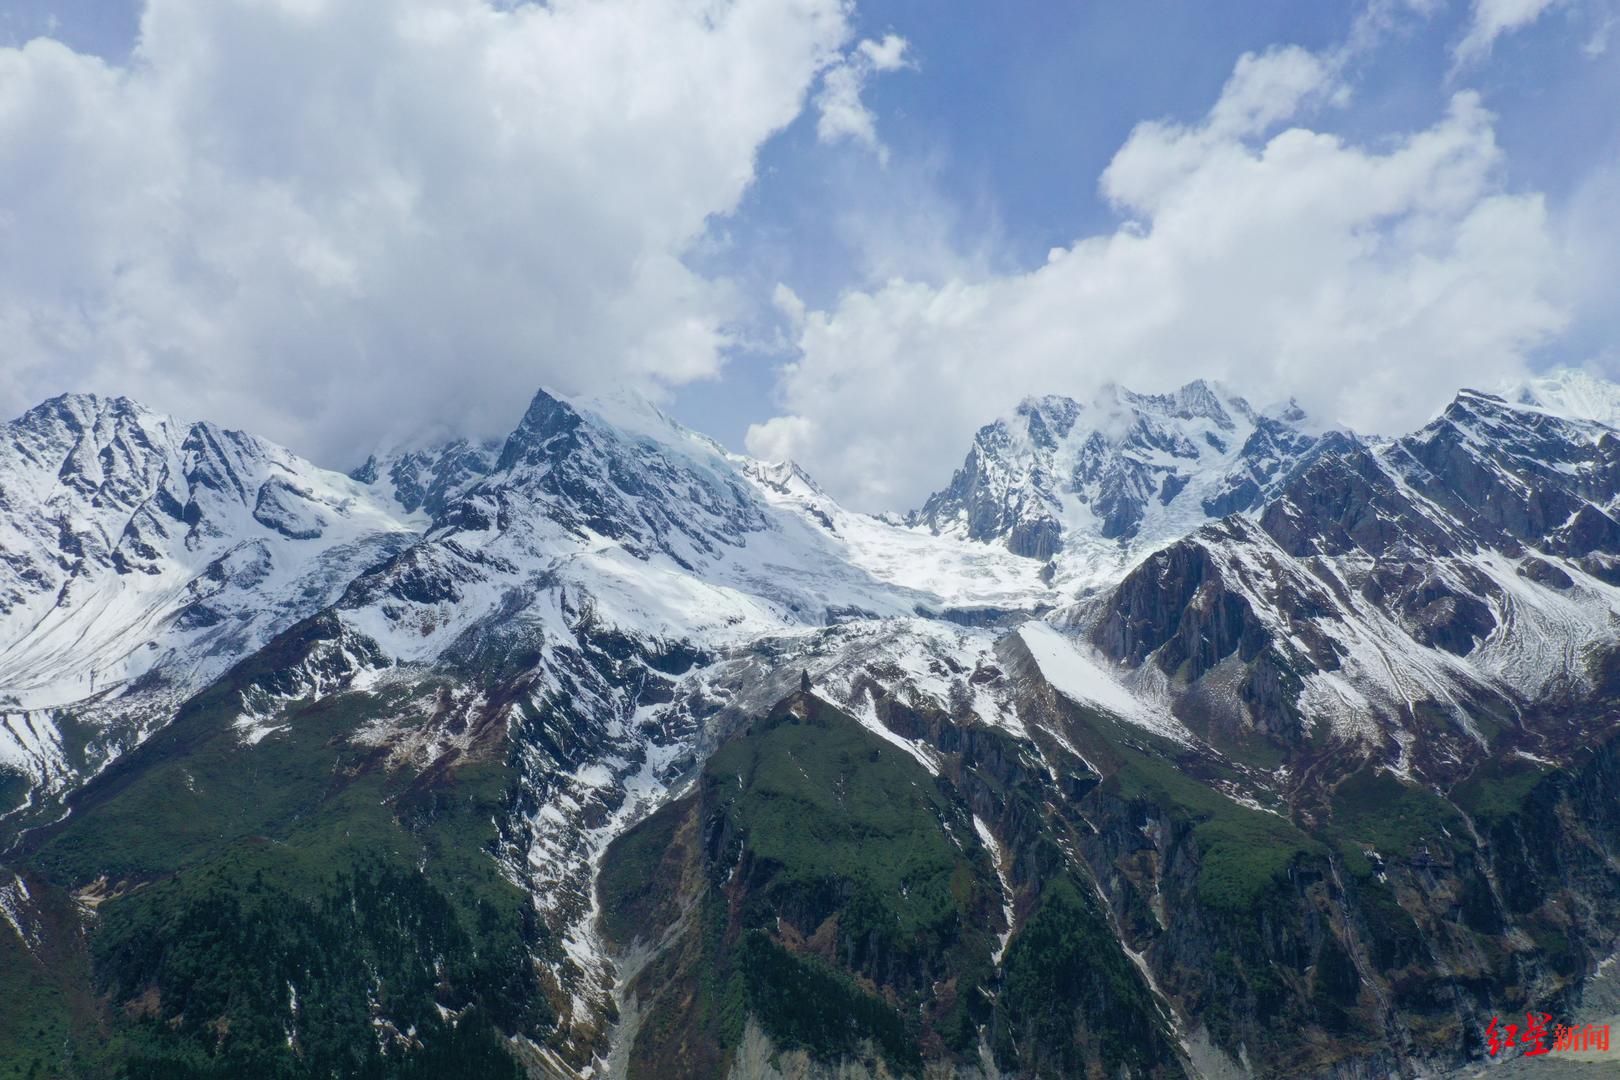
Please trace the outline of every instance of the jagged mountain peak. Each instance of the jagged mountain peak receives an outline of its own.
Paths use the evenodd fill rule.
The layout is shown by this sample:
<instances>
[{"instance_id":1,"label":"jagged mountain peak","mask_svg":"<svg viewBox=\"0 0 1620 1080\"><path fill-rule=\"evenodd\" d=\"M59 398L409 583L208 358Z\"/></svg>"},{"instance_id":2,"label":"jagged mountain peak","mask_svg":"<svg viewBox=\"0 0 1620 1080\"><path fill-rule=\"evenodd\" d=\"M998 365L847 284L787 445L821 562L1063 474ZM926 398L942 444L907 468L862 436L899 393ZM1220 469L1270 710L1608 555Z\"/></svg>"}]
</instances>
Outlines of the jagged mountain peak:
<instances>
[{"instance_id":1,"label":"jagged mountain peak","mask_svg":"<svg viewBox=\"0 0 1620 1080\"><path fill-rule=\"evenodd\" d=\"M524 470L546 471L561 461L613 445L623 446L636 441L670 447L686 442L712 456L724 456L713 442L686 429L666 416L650 400L630 390L598 397L570 396L545 386L536 391L515 428L506 437L411 441L373 454L349 475L396 502L405 514L421 513L432 522L487 476L503 473L505 483Z\"/></svg>"},{"instance_id":2,"label":"jagged mountain peak","mask_svg":"<svg viewBox=\"0 0 1620 1080\"><path fill-rule=\"evenodd\" d=\"M444 525L461 529L495 527L506 530L520 522L543 533L561 532L575 540L597 536L613 541L640 558L659 553L688 569L742 543L746 535L766 527L748 487L718 444L675 423L646 402L635 399L569 399L541 389L502 448L492 471L443 517Z\"/></svg>"},{"instance_id":3,"label":"jagged mountain peak","mask_svg":"<svg viewBox=\"0 0 1620 1080\"><path fill-rule=\"evenodd\" d=\"M749 458L737 457L744 471L761 486L785 495L795 495L806 498L827 499L832 498L802 467L792 460L770 462Z\"/></svg>"},{"instance_id":4,"label":"jagged mountain peak","mask_svg":"<svg viewBox=\"0 0 1620 1080\"><path fill-rule=\"evenodd\" d=\"M1196 379L1170 391L1159 393L1139 393L1112 382L1105 384L1093 398L1093 408L1102 411L1124 411L1179 420L1206 419L1225 429L1233 429L1238 421L1232 414L1236 412L1237 418L1252 420L1256 413L1246 400L1216 380Z\"/></svg>"},{"instance_id":5,"label":"jagged mountain peak","mask_svg":"<svg viewBox=\"0 0 1620 1080\"><path fill-rule=\"evenodd\" d=\"M1027 396L1000 422L1004 424L1015 417L1043 425L1059 437L1067 437L1078 421L1110 438L1127 438L1128 432L1108 418L1187 420L1204 419L1230 431L1241 418L1251 420L1258 414L1250 403L1217 380L1196 379L1170 391L1155 393L1140 393L1114 381L1104 382L1084 401L1069 396L1055 394Z\"/></svg>"},{"instance_id":6,"label":"jagged mountain peak","mask_svg":"<svg viewBox=\"0 0 1620 1080\"><path fill-rule=\"evenodd\" d=\"M570 454L618 447L621 453L635 446L655 450L660 456L702 469L724 468L731 456L718 442L675 421L648 396L632 389L593 395L566 395L546 387L537 391L519 424L504 442L494 472L509 472L522 465L547 466Z\"/></svg>"},{"instance_id":7,"label":"jagged mountain peak","mask_svg":"<svg viewBox=\"0 0 1620 1080\"><path fill-rule=\"evenodd\" d=\"M87 509L105 518L104 528L120 513L135 510L155 498L172 514L166 500L179 499L178 513L203 516L203 506L180 497L196 489L213 493L216 501L233 502L259 510L259 489L267 478L285 486L298 474L321 475L330 497L339 504L355 494L343 481L282 447L261 438L205 420L183 420L152 409L128 397L75 392L49 399L5 425L7 479L14 488L29 488L46 501L60 501L66 488L91 499ZM186 522L196 530L198 521Z\"/></svg>"},{"instance_id":8,"label":"jagged mountain peak","mask_svg":"<svg viewBox=\"0 0 1620 1080\"><path fill-rule=\"evenodd\" d=\"M1578 444L1596 442L1613 435L1615 429L1612 421L1590 413L1606 414L1608 410L1595 384L1587 383L1586 393L1569 408L1549 397L1527 402L1521 394L1500 394L1465 388L1459 391L1434 420L1407 439L1430 439L1449 429L1458 429L1480 442L1512 435L1520 442L1528 434L1536 434L1554 440ZM1620 403L1620 387L1614 387L1616 403Z\"/></svg>"},{"instance_id":9,"label":"jagged mountain peak","mask_svg":"<svg viewBox=\"0 0 1620 1080\"><path fill-rule=\"evenodd\" d=\"M319 468L278 445L213 423L178 420L125 398L72 393L50 399L0 428L0 680L12 705L22 709L108 710L138 726L295 619L330 601L347 579L394 548L409 527L359 483ZM56 733L55 720L38 719L35 726Z\"/></svg>"},{"instance_id":10,"label":"jagged mountain peak","mask_svg":"<svg viewBox=\"0 0 1620 1080\"><path fill-rule=\"evenodd\" d=\"M1441 774L1471 760L1483 738L1475 722L1494 724L1552 696L1578 702L1600 691L1620 598L1620 436L1603 424L1491 393L1464 389L1432 421L1410 435L1373 444L1329 433L1267 501L1255 522L1238 517L1209 525L1145 561L1078 619L1110 658L1138 664L1149 652L1177 696L1209 703L1208 679L1242 690L1221 721L1228 736L1258 732L1295 743L1320 721L1344 739L1399 748L1387 764ZM1154 633L1147 649L1131 652L1138 634Z\"/></svg>"},{"instance_id":11,"label":"jagged mountain peak","mask_svg":"<svg viewBox=\"0 0 1620 1080\"><path fill-rule=\"evenodd\" d=\"M543 389L535 397L488 473L445 505L422 544L349 591L343 606L356 612L354 625L412 661L437 655L511 599L503 621L511 628L528 619L535 635L555 631L539 598L557 587L568 591L570 611L590 605L597 620L635 636L657 638L696 633L739 635L872 614L894 615L966 605L976 613L1034 609L1047 592L1032 568L1008 566L1020 561L970 549L844 509L792 462L768 463L729 453L716 442L675 422L645 400L571 398Z\"/></svg>"},{"instance_id":12,"label":"jagged mountain peak","mask_svg":"<svg viewBox=\"0 0 1620 1080\"><path fill-rule=\"evenodd\" d=\"M39 403L18 417L18 421L30 421L38 422L54 418L81 422L85 418L103 415L134 415L151 413L142 404L126 396L105 396L90 392L65 392Z\"/></svg>"},{"instance_id":13,"label":"jagged mountain peak","mask_svg":"<svg viewBox=\"0 0 1620 1080\"><path fill-rule=\"evenodd\" d=\"M1062 396L1027 397L1011 413L981 428L949 487L935 494L907 520L937 533L1002 543L1015 553L1045 560L1064 555L1066 576L1084 578L1116 572L1122 559L1187 533L1205 520L1258 507L1267 493L1315 444L1303 411L1293 402L1261 412L1222 383L1197 379L1168 393L1141 394L1112 383L1104 386L1086 403Z\"/></svg>"},{"instance_id":14,"label":"jagged mountain peak","mask_svg":"<svg viewBox=\"0 0 1620 1080\"><path fill-rule=\"evenodd\" d=\"M583 422L583 418L573 405L561 397L542 389L534 396L516 428L506 439L495 467L496 471L506 472L524 460L539 461L542 454L559 440L566 440Z\"/></svg>"}]
</instances>

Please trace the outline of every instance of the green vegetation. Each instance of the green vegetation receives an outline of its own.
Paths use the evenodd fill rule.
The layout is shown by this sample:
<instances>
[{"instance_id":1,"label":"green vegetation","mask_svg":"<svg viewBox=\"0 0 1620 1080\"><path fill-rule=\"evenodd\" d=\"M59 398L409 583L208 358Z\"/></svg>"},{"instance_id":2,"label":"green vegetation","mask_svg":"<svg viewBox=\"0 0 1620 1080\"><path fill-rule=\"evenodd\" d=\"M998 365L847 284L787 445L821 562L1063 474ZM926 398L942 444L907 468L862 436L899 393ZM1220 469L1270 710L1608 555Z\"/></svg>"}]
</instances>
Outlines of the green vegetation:
<instances>
[{"instance_id":1,"label":"green vegetation","mask_svg":"<svg viewBox=\"0 0 1620 1080\"><path fill-rule=\"evenodd\" d=\"M1465 827L1456 811L1432 791L1416 783L1404 781L1386 771L1366 767L1346 778L1334 789L1331 802L1334 829L1348 838L1386 855L1407 855L1425 842L1449 848L1457 837L1465 836Z\"/></svg>"},{"instance_id":2,"label":"green vegetation","mask_svg":"<svg viewBox=\"0 0 1620 1080\"><path fill-rule=\"evenodd\" d=\"M22 806L27 799L31 784L27 776L19 770L0 764L0 814L4 814ZM0 833L0 847L8 838L9 829L6 833Z\"/></svg>"},{"instance_id":3,"label":"green vegetation","mask_svg":"<svg viewBox=\"0 0 1620 1080\"><path fill-rule=\"evenodd\" d=\"M1037 1077L1062 1077L1087 1075L1089 1053L1099 1057L1107 1075L1144 1072L1158 1060L1162 1042L1157 1027L1157 1006L1123 956L1099 905L1074 882L1057 877L1043 890L1037 910L1013 938L1005 959L1002 993L998 996L995 1053L999 1066Z\"/></svg>"},{"instance_id":4,"label":"green vegetation","mask_svg":"<svg viewBox=\"0 0 1620 1080\"><path fill-rule=\"evenodd\" d=\"M1543 923L1532 922L1527 924L1528 931L1543 959L1552 970L1563 973L1573 972L1579 968L1580 958L1568 935L1561 930Z\"/></svg>"},{"instance_id":5,"label":"green vegetation","mask_svg":"<svg viewBox=\"0 0 1620 1080\"><path fill-rule=\"evenodd\" d=\"M1192 839L1199 851L1198 897L1204 903L1223 911L1242 912L1250 910L1263 892L1284 878L1297 859L1325 854L1325 847L1281 816L1239 804L1181 769L1175 761L1115 738L1110 745L1119 767L1108 783L1124 799L1149 801L1169 814L1192 822ZM1101 734L1112 721L1100 720L1095 726Z\"/></svg>"},{"instance_id":6,"label":"green vegetation","mask_svg":"<svg viewBox=\"0 0 1620 1080\"><path fill-rule=\"evenodd\" d=\"M1455 786L1450 797L1483 828L1518 814L1535 789L1548 774L1549 768L1536 762L1515 756L1492 759L1483 763L1468 777Z\"/></svg>"},{"instance_id":7,"label":"green vegetation","mask_svg":"<svg viewBox=\"0 0 1620 1080\"><path fill-rule=\"evenodd\" d=\"M811 699L817 708L805 719L784 711L757 725L754 733L719 750L707 769L710 797L743 839L758 883L742 921L747 926L767 926L778 913L792 915L806 933L837 912L848 966L877 975L892 967L924 964L960 943L988 955L989 933L975 930L974 913L994 909L989 863L969 820L910 756L883 742L820 700Z\"/></svg>"},{"instance_id":8,"label":"green vegetation","mask_svg":"<svg viewBox=\"0 0 1620 1080\"><path fill-rule=\"evenodd\" d=\"M707 798L738 837L749 868L748 891L737 917L741 929L772 928L780 915L809 936L829 920L836 920L836 960L847 970L898 992L911 1006L926 1005L935 981L954 977L963 986L974 986L991 976L989 918L996 907L993 871L970 821L935 780L905 752L887 744L818 698L802 697L755 724L751 731L714 754L706 771ZM972 1041L965 994L940 1015L930 1017L950 1042ZM840 1047L808 1045L813 1054L834 1055Z\"/></svg>"},{"instance_id":9,"label":"green vegetation","mask_svg":"<svg viewBox=\"0 0 1620 1080\"><path fill-rule=\"evenodd\" d=\"M63 1046L69 1042L66 1006L56 988L48 984L34 968L20 941L8 930L0 937L0 995L7 1003L0 1016L0 1076L7 1079L55 1076Z\"/></svg>"},{"instance_id":10,"label":"green vegetation","mask_svg":"<svg viewBox=\"0 0 1620 1080\"><path fill-rule=\"evenodd\" d=\"M543 1040L555 1019L529 957L550 948L526 895L503 877L490 852L513 773L503 762L471 759L431 778L387 771L369 748L350 746L345 738L370 720L408 709L412 702L351 693L287 711L287 727L250 748L242 746L219 693L188 710L137 758L104 781L60 827L47 831L27 860L32 869L68 887L83 886L105 875L117 892L101 904L90 942L94 994L105 995L104 1031L69 1048L85 1076L521 1076L499 1036L520 1032Z\"/></svg>"},{"instance_id":11,"label":"green vegetation","mask_svg":"<svg viewBox=\"0 0 1620 1080\"><path fill-rule=\"evenodd\" d=\"M289 711L289 726L246 750L232 726L228 695L209 709L188 709L129 762L102 787L91 789L89 806L75 810L63 828L50 831L30 862L56 879L80 884L104 875L111 881L146 880L175 871L230 844L254 837L284 837L311 816L326 816L370 800L373 805L391 793L387 773L363 768L372 751L343 745L342 740L366 722L409 706L404 700L345 695ZM391 815L363 813L346 828L381 829L357 840L403 849L403 840L392 828Z\"/></svg>"},{"instance_id":12,"label":"green vegetation","mask_svg":"<svg viewBox=\"0 0 1620 1080\"><path fill-rule=\"evenodd\" d=\"M974 989L991 978L992 920L999 905L992 868L970 820L939 782L910 757L821 700L801 694L758 721L709 759L699 794L657 813L610 847L600 878L607 928L615 941L655 938L680 912L675 883L684 879L680 859L702 862L685 876L697 891L691 960L645 1020L637 1040L633 1076L722 1074L751 1016L779 1048L802 1051L824 1064L873 1052L899 1074L918 1072L924 1043L971 1056L984 1000ZM705 843L684 839L700 821Z\"/></svg>"},{"instance_id":13,"label":"green vegetation","mask_svg":"<svg viewBox=\"0 0 1620 1080\"><path fill-rule=\"evenodd\" d=\"M1310 1006L1316 1020L1326 1032L1341 1036L1352 1032L1356 1026L1350 1013L1356 1004L1359 987L1359 976L1349 956L1330 936L1322 948L1311 983Z\"/></svg>"},{"instance_id":14,"label":"green vegetation","mask_svg":"<svg viewBox=\"0 0 1620 1080\"><path fill-rule=\"evenodd\" d=\"M56 1077L64 1058L64 1048L71 1045L74 1031L72 1017L74 1004L40 958L35 956L7 923L0 921L0 1080Z\"/></svg>"},{"instance_id":15,"label":"green vegetation","mask_svg":"<svg viewBox=\"0 0 1620 1080\"><path fill-rule=\"evenodd\" d=\"M906 1075L921 1072L921 1055L898 1013L880 999L859 989L853 980L814 957L795 956L758 930L746 933L738 943L736 957L751 1011L781 1049L804 1049L823 1062L858 1056L866 1044L874 1045L893 1069Z\"/></svg>"},{"instance_id":16,"label":"green vegetation","mask_svg":"<svg viewBox=\"0 0 1620 1080\"><path fill-rule=\"evenodd\" d=\"M596 885L607 939L623 947L649 935L649 929L666 927L678 913L673 889L679 880L683 858L687 853L676 838L692 814L692 799L686 798L666 804L639 824L614 840L603 860Z\"/></svg>"},{"instance_id":17,"label":"green vegetation","mask_svg":"<svg viewBox=\"0 0 1620 1080\"><path fill-rule=\"evenodd\" d=\"M467 1063L460 1076L521 1076L495 1037L491 1019L508 1030L525 1030L541 1018L523 953L478 944L474 934L485 929L496 942L503 937L500 911L485 906L467 925L441 890L409 869L378 860L340 874L310 896L270 883L287 880L271 858L250 869L239 862L218 864L111 904L94 943L97 974L114 1001L126 1003L125 1050L132 1074L214 1076L390 1075L400 1070L379 1051L384 1043L398 1060L413 1046L454 1043ZM452 1027L438 1013L441 1003L466 1018Z\"/></svg>"}]
</instances>

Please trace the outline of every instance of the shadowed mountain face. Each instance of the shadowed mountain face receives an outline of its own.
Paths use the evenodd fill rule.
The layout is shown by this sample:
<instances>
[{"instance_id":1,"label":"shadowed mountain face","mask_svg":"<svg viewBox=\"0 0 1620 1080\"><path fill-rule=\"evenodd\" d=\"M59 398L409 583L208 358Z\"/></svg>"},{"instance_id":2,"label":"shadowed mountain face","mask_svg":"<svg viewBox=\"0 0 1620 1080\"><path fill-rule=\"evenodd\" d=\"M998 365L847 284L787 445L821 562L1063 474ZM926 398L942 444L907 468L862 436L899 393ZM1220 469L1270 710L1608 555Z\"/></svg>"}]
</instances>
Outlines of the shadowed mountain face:
<instances>
[{"instance_id":1,"label":"shadowed mountain face","mask_svg":"<svg viewBox=\"0 0 1620 1080\"><path fill-rule=\"evenodd\" d=\"M1148 558L1104 599L1076 608L1071 617L1105 656L1138 670L1150 669L1164 694L1233 736L1256 732L1280 747L1298 747L1324 728L1337 737L1390 747L1398 769L1409 769L1416 757L1436 778L1466 771L1490 742L1488 729L1538 711L1592 708L1605 697L1613 638L1616 558L1620 555L1620 525L1612 514L1620 494L1620 435L1606 427L1465 390L1436 420L1415 435L1375 446L1332 436L1256 515L1210 525ZM1532 754L1549 734L1524 734L1521 749Z\"/></svg>"},{"instance_id":2,"label":"shadowed mountain face","mask_svg":"<svg viewBox=\"0 0 1620 1080\"><path fill-rule=\"evenodd\" d=\"M635 1014L618 1033L628 1076L700 1075L739 1065L746 1072L769 1046L810 1071L854 1059L869 1073L917 1074L925 1067L976 1074L987 1066L1054 1076L1131 1069L1145 1075L1182 1076L1167 1026L1112 933L1102 906L1058 860L1044 867L1003 852L988 824L973 813L971 793L991 779L966 759L947 772L934 771L821 699L801 690L747 725L708 761L692 793L671 803L616 840L605 855L601 883L605 933L622 948L658 943L627 987ZM1009 947L1017 898L1025 907L1023 934ZM1016 890L1009 875L1016 871L1026 887ZM1053 824L1066 836L1073 820Z\"/></svg>"},{"instance_id":3,"label":"shadowed mountain face","mask_svg":"<svg viewBox=\"0 0 1620 1080\"><path fill-rule=\"evenodd\" d=\"M507 440L382 453L345 478L249 436L158 416L124 400L57 398L7 425L0 475L0 1076L1416 1076L1481 1058L1488 1017L1535 1009L1570 1019L1620 926L1615 624L1620 605L1620 392L1582 376L1491 394L1465 390L1424 430L1390 441L1308 430L1296 409L1259 412L1212 384L1152 397L1116 390L1089 404L1042 398L982 430L956 480L903 526L846 511L794 466L741 459L637 402L572 402L542 392Z\"/></svg>"},{"instance_id":4,"label":"shadowed mountain face","mask_svg":"<svg viewBox=\"0 0 1620 1080\"><path fill-rule=\"evenodd\" d=\"M471 442L463 438L439 446L370 456L364 464L350 473L350 478L386 494L407 514L420 513L430 520L437 516L467 488L492 471L502 447L499 441Z\"/></svg>"}]
</instances>

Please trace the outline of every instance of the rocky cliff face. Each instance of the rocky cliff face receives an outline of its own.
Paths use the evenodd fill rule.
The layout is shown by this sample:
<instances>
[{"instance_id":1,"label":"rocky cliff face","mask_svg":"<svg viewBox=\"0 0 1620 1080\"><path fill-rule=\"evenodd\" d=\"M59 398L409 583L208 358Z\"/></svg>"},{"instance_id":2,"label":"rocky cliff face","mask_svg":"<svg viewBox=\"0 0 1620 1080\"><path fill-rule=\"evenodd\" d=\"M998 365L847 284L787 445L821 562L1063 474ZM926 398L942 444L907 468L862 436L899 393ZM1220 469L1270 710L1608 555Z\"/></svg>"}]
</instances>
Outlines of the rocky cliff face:
<instances>
[{"instance_id":1,"label":"rocky cliff face","mask_svg":"<svg viewBox=\"0 0 1620 1080\"><path fill-rule=\"evenodd\" d=\"M1050 820L1013 742L988 731L964 735L945 715L925 716L884 700L896 725L925 723L940 746L930 768L816 697L802 691L753 721L708 762L697 790L626 833L608 851L601 882L606 929L621 947L639 946L639 968L622 993L635 1021L619 1032L626 1076L748 1073L750 1042L804 1055L808 1072L828 1075L854 1060L863 1075L1083 1074L1095 1070L1153 1076L1183 1076L1168 1024L1121 948L1080 867L1068 864L1060 849L1077 820Z\"/></svg>"},{"instance_id":2,"label":"rocky cliff face","mask_svg":"<svg viewBox=\"0 0 1620 1080\"><path fill-rule=\"evenodd\" d=\"M1252 521L1235 518L1210 526L1146 559L1106 599L1073 614L1098 649L1129 666L1151 665L1165 677L1164 694L1193 701L1211 676L1238 688L1240 705L1226 722L1235 731L1260 730L1281 741L1306 739L1322 723L1337 736L1408 746L1435 759L1468 759L1482 736L1477 720L1491 724L1550 697L1582 698L1595 692L1593 672L1609 651L1616 599L1609 567L1620 547L1615 521L1617 436L1613 429L1467 390L1422 432L1375 448L1330 437Z\"/></svg>"},{"instance_id":3,"label":"rocky cliff face","mask_svg":"<svg viewBox=\"0 0 1620 1080\"><path fill-rule=\"evenodd\" d=\"M350 473L350 477L389 498L407 515L419 513L431 522L468 488L493 470L502 445L498 440L473 441L457 439L440 445L370 456L364 464Z\"/></svg>"},{"instance_id":4,"label":"rocky cliff face","mask_svg":"<svg viewBox=\"0 0 1620 1080\"><path fill-rule=\"evenodd\" d=\"M1523 730L1495 729L1466 766L1441 779L1404 774L1389 767L1400 750L1320 739L1282 755L1240 739L1165 738L1143 722L1103 710L1050 655L1036 655L1016 636L1003 643L1004 670L1018 689L1018 709L1036 746L1057 744L1080 758L1091 778L1066 789L1067 801L1088 826L1076 837L1078 859L1097 883L1127 950L1140 959L1145 980L1168 1003L1190 1068L1216 1076L1236 1062L1257 1075L1422 1075L1483 1054L1480 1029L1488 1016L1535 1008L1567 1017L1584 979L1616 948L1609 921L1620 879L1602 853L1613 842L1614 814L1608 803L1616 747L1606 688L1587 715L1525 716ZM1532 731L1548 758L1516 749ZM1591 741L1578 749L1564 741L1576 730Z\"/></svg>"}]
</instances>

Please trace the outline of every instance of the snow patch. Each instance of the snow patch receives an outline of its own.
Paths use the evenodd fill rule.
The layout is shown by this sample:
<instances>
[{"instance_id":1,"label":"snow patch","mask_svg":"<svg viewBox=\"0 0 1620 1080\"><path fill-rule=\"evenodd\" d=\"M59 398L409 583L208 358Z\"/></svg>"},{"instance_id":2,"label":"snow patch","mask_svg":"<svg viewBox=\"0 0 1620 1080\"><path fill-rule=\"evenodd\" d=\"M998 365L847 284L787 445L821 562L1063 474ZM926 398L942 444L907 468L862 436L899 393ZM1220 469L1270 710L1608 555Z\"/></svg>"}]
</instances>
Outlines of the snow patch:
<instances>
[{"instance_id":1,"label":"snow patch","mask_svg":"<svg viewBox=\"0 0 1620 1080\"><path fill-rule=\"evenodd\" d=\"M1082 651L1083 646L1044 622L1030 621L1016 631L1048 683L1057 691L1077 702L1095 707L1155 734L1189 745L1194 741L1190 732L1167 711L1136 697L1098 660Z\"/></svg>"},{"instance_id":2,"label":"snow patch","mask_svg":"<svg viewBox=\"0 0 1620 1080\"><path fill-rule=\"evenodd\" d=\"M997 946L992 955L992 966L999 968L1014 930L1015 920L1013 902L1013 889L1005 868L1001 848L987 825L978 815L973 815L975 830L990 854L1001 892L1005 929L998 937Z\"/></svg>"}]
</instances>

